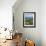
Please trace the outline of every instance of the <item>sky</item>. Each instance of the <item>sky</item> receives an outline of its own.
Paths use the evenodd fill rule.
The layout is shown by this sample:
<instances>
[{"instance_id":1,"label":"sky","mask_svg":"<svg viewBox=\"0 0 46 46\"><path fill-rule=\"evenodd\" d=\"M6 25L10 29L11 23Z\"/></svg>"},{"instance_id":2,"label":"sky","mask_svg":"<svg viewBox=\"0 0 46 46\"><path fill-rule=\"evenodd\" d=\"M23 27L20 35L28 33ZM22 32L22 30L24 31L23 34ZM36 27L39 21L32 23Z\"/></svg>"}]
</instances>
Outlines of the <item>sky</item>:
<instances>
[{"instance_id":1,"label":"sky","mask_svg":"<svg viewBox=\"0 0 46 46\"><path fill-rule=\"evenodd\" d=\"M33 16L33 14L31 13L24 13L24 18L27 17L28 17L32 18Z\"/></svg>"}]
</instances>

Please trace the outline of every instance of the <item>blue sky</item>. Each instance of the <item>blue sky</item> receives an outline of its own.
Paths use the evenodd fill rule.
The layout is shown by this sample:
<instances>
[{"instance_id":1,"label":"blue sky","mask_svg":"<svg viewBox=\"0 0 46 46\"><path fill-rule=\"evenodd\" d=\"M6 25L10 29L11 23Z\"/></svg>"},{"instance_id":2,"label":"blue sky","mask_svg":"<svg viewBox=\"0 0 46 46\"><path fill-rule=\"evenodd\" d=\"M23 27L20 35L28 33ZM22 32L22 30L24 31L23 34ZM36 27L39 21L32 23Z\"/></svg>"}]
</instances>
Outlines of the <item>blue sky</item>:
<instances>
[{"instance_id":1,"label":"blue sky","mask_svg":"<svg viewBox=\"0 0 46 46\"><path fill-rule=\"evenodd\" d=\"M24 13L24 18L27 17L33 18L32 17L34 16L30 13Z\"/></svg>"}]
</instances>

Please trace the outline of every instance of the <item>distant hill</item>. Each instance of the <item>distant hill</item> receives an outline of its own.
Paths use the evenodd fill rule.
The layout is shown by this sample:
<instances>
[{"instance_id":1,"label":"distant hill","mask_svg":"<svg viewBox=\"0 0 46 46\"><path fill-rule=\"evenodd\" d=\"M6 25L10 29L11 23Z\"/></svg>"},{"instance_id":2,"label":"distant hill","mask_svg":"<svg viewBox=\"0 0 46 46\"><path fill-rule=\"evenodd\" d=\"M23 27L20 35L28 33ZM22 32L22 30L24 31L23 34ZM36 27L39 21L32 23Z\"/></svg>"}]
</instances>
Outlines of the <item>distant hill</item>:
<instances>
[{"instance_id":1,"label":"distant hill","mask_svg":"<svg viewBox=\"0 0 46 46\"><path fill-rule=\"evenodd\" d=\"M25 20L25 24L28 25L33 25L33 18L31 17L26 17Z\"/></svg>"}]
</instances>

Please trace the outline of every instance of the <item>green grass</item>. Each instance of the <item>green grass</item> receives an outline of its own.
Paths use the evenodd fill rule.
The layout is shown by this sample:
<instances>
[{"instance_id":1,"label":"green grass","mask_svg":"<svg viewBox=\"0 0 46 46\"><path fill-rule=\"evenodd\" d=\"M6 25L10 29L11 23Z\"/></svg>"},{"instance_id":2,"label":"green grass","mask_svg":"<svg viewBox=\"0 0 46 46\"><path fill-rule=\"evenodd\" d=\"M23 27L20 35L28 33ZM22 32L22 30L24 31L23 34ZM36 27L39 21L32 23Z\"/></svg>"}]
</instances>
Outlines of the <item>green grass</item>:
<instances>
[{"instance_id":1,"label":"green grass","mask_svg":"<svg viewBox=\"0 0 46 46\"><path fill-rule=\"evenodd\" d=\"M26 18L25 21L25 25L33 25L33 18Z\"/></svg>"}]
</instances>

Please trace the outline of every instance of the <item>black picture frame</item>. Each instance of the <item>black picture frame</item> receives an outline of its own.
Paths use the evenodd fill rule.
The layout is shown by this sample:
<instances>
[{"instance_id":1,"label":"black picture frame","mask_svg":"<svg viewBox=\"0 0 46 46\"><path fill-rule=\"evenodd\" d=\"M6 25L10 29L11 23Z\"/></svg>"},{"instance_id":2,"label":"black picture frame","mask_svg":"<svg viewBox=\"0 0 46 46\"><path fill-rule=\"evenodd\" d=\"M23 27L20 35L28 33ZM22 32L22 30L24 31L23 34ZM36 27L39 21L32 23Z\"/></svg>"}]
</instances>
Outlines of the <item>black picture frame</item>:
<instances>
[{"instance_id":1,"label":"black picture frame","mask_svg":"<svg viewBox=\"0 0 46 46\"><path fill-rule=\"evenodd\" d=\"M36 12L23 12L23 27L27 28L31 27L29 28L35 28L36 26Z\"/></svg>"}]
</instances>

